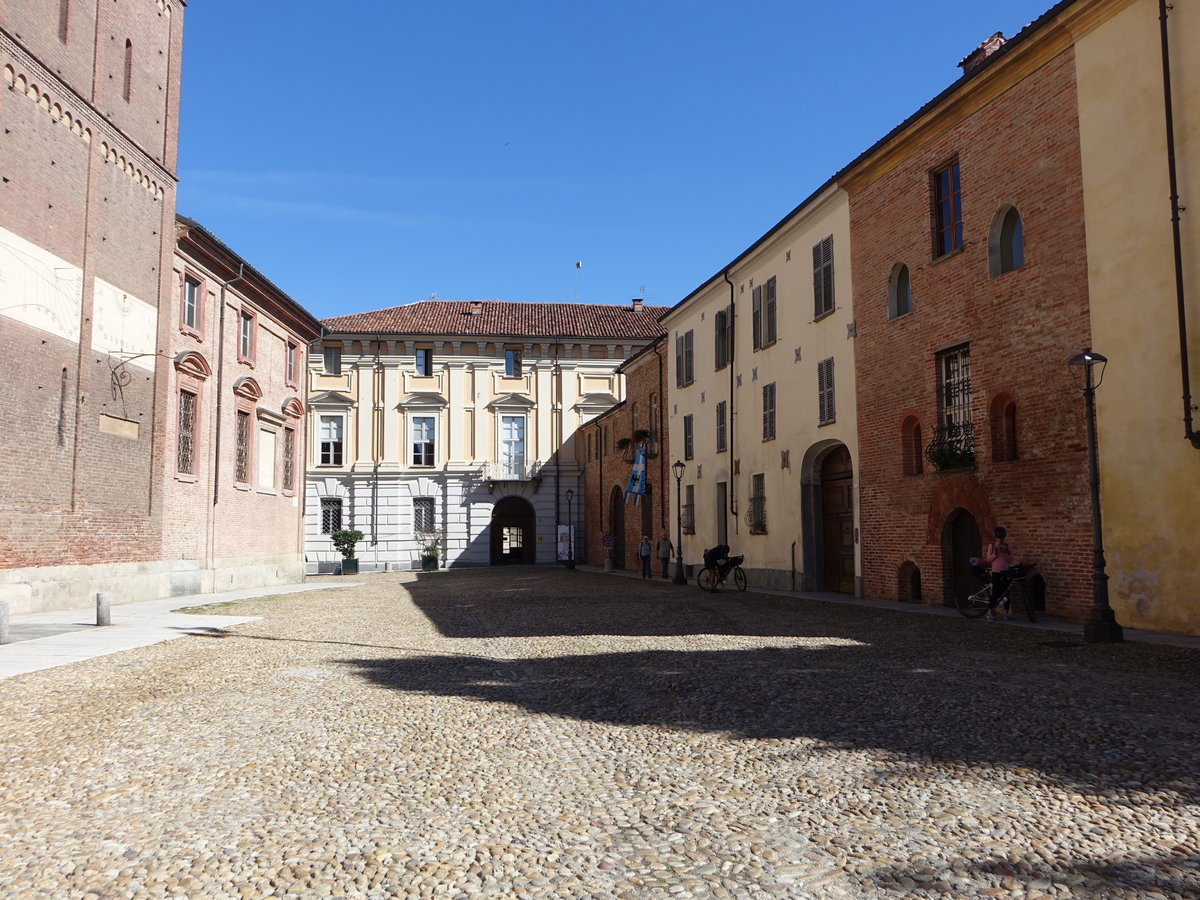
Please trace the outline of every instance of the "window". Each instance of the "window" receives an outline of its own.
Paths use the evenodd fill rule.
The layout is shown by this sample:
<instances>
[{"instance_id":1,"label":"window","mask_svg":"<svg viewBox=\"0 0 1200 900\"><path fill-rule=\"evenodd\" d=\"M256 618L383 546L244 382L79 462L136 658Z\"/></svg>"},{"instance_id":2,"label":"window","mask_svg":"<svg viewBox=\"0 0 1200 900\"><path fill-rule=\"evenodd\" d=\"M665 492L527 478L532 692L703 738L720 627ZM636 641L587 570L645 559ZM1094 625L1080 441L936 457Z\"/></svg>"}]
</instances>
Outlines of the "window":
<instances>
[{"instance_id":1,"label":"window","mask_svg":"<svg viewBox=\"0 0 1200 900\"><path fill-rule=\"evenodd\" d=\"M912 312L912 301L910 276L908 266L898 263L893 268L888 287L888 319L894 319Z\"/></svg>"},{"instance_id":2,"label":"window","mask_svg":"<svg viewBox=\"0 0 1200 900\"><path fill-rule=\"evenodd\" d=\"M284 427L282 485L283 491L295 491L295 456L296 432L294 428Z\"/></svg>"},{"instance_id":3,"label":"window","mask_svg":"<svg viewBox=\"0 0 1200 900\"><path fill-rule=\"evenodd\" d=\"M197 395L191 391L181 390L179 394L179 409L177 459L177 473L195 476L195 430Z\"/></svg>"},{"instance_id":4,"label":"window","mask_svg":"<svg viewBox=\"0 0 1200 900\"><path fill-rule=\"evenodd\" d=\"M185 274L181 295L180 323L182 330L199 335L202 311L201 306L202 281Z\"/></svg>"},{"instance_id":5,"label":"window","mask_svg":"<svg viewBox=\"0 0 1200 900\"><path fill-rule=\"evenodd\" d=\"M719 401L716 406L716 452L724 452L727 448L727 408L726 401Z\"/></svg>"},{"instance_id":6,"label":"window","mask_svg":"<svg viewBox=\"0 0 1200 900\"><path fill-rule=\"evenodd\" d=\"M341 347L326 345L323 350L323 366L325 374L332 375L342 375L341 358Z\"/></svg>"},{"instance_id":7,"label":"window","mask_svg":"<svg viewBox=\"0 0 1200 900\"><path fill-rule=\"evenodd\" d=\"M415 375L422 377L430 377L433 373L432 350L425 348L416 348L415 353Z\"/></svg>"},{"instance_id":8,"label":"window","mask_svg":"<svg viewBox=\"0 0 1200 900\"><path fill-rule=\"evenodd\" d=\"M688 484L684 489L684 502L681 509L681 526L684 533L691 534L695 534L695 516L694 485Z\"/></svg>"},{"instance_id":9,"label":"window","mask_svg":"<svg viewBox=\"0 0 1200 900\"><path fill-rule=\"evenodd\" d=\"M962 345L937 354L938 384L938 427L930 449L930 458L940 470L970 467L975 464L973 424L971 417L970 345Z\"/></svg>"},{"instance_id":10,"label":"window","mask_svg":"<svg viewBox=\"0 0 1200 900\"><path fill-rule=\"evenodd\" d=\"M342 517L343 503L340 498L321 498L321 533L328 534L342 529Z\"/></svg>"},{"instance_id":11,"label":"window","mask_svg":"<svg viewBox=\"0 0 1200 900\"><path fill-rule=\"evenodd\" d=\"M934 202L934 258L939 257L960 249L964 246L959 162L955 161L932 174Z\"/></svg>"},{"instance_id":12,"label":"window","mask_svg":"<svg viewBox=\"0 0 1200 900\"><path fill-rule=\"evenodd\" d=\"M59 5L59 25L58 34L61 42L66 43L69 35L69 18L70 0L60 0Z\"/></svg>"},{"instance_id":13,"label":"window","mask_svg":"<svg viewBox=\"0 0 1200 900\"><path fill-rule=\"evenodd\" d=\"M765 474L754 474L752 478L751 493L749 507L749 525L751 534L767 534L765 505L766 505Z\"/></svg>"},{"instance_id":14,"label":"window","mask_svg":"<svg viewBox=\"0 0 1200 900\"><path fill-rule=\"evenodd\" d=\"M319 465L341 466L343 462L343 436L344 420L341 415L321 415L320 420L320 432Z\"/></svg>"},{"instance_id":15,"label":"window","mask_svg":"<svg viewBox=\"0 0 1200 900\"><path fill-rule=\"evenodd\" d=\"M727 366L732 361L732 314L731 307L727 306L723 309L716 312L715 318L714 333L715 355L715 368L719 370Z\"/></svg>"},{"instance_id":16,"label":"window","mask_svg":"<svg viewBox=\"0 0 1200 900\"><path fill-rule=\"evenodd\" d=\"M300 362L299 355L299 347L294 341L288 340L286 346L286 383L294 386L297 382L297 376Z\"/></svg>"},{"instance_id":17,"label":"window","mask_svg":"<svg viewBox=\"0 0 1200 900\"><path fill-rule=\"evenodd\" d=\"M903 474L910 476L915 476L923 473L923 461L924 447L922 441L922 432L920 424L915 416L908 416L902 424L902 434Z\"/></svg>"},{"instance_id":18,"label":"window","mask_svg":"<svg viewBox=\"0 0 1200 900\"><path fill-rule=\"evenodd\" d=\"M522 377L522 351L518 349L505 349L505 377Z\"/></svg>"},{"instance_id":19,"label":"window","mask_svg":"<svg viewBox=\"0 0 1200 900\"><path fill-rule=\"evenodd\" d=\"M435 505L434 498L413 498L413 530L415 534L419 534L435 530Z\"/></svg>"},{"instance_id":20,"label":"window","mask_svg":"<svg viewBox=\"0 0 1200 900\"><path fill-rule=\"evenodd\" d=\"M276 431L266 428L260 428L258 434L257 449L257 489L261 491L274 491L276 487L276 466L278 455L278 435Z\"/></svg>"},{"instance_id":21,"label":"window","mask_svg":"<svg viewBox=\"0 0 1200 900\"><path fill-rule=\"evenodd\" d=\"M131 40L127 39L125 43L124 64L123 87L122 95L126 102L130 102L132 97L133 55L133 46Z\"/></svg>"},{"instance_id":22,"label":"window","mask_svg":"<svg viewBox=\"0 0 1200 900\"><path fill-rule=\"evenodd\" d=\"M1009 206L1001 209L995 217L989 235L989 268L991 277L996 277L1024 266L1023 223L1020 214L1014 207Z\"/></svg>"},{"instance_id":23,"label":"window","mask_svg":"<svg viewBox=\"0 0 1200 900\"><path fill-rule=\"evenodd\" d=\"M819 318L833 312L835 308L834 285L834 273L833 236L830 235L812 247L814 295L814 318Z\"/></svg>"},{"instance_id":24,"label":"window","mask_svg":"<svg viewBox=\"0 0 1200 900\"><path fill-rule=\"evenodd\" d=\"M819 426L834 423L836 419L834 384L834 361L832 357L818 362L818 406Z\"/></svg>"},{"instance_id":25,"label":"window","mask_svg":"<svg viewBox=\"0 0 1200 900\"><path fill-rule=\"evenodd\" d=\"M684 458L689 460L694 457L694 449L693 416L689 414L683 417L684 437Z\"/></svg>"},{"instance_id":26,"label":"window","mask_svg":"<svg viewBox=\"0 0 1200 900\"><path fill-rule=\"evenodd\" d=\"M775 382L762 387L762 441L774 440L776 436L776 387Z\"/></svg>"},{"instance_id":27,"label":"window","mask_svg":"<svg viewBox=\"0 0 1200 900\"><path fill-rule=\"evenodd\" d=\"M752 325L753 349L758 350L769 346L776 341L776 279L772 276L762 285L752 288Z\"/></svg>"},{"instance_id":28,"label":"window","mask_svg":"<svg viewBox=\"0 0 1200 900\"><path fill-rule=\"evenodd\" d=\"M256 337L255 332L255 314L248 310L242 309L239 316L238 353L239 361L243 362L252 363L254 359Z\"/></svg>"},{"instance_id":29,"label":"window","mask_svg":"<svg viewBox=\"0 0 1200 900\"><path fill-rule=\"evenodd\" d=\"M434 446L434 439L435 419L431 416L416 416L411 419L412 451L411 465L428 467L435 465Z\"/></svg>"},{"instance_id":30,"label":"window","mask_svg":"<svg viewBox=\"0 0 1200 900\"><path fill-rule=\"evenodd\" d=\"M693 354L693 331L689 330L682 335L676 335L676 384L678 388L689 385L694 381Z\"/></svg>"},{"instance_id":31,"label":"window","mask_svg":"<svg viewBox=\"0 0 1200 900\"><path fill-rule=\"evenodd\" d=\"M251 416L249 412L239 409L236 414L236 432L235 481L240 484L249 484L250 437Z\"/></svg>"},{"instance_id":32,"label":"window","mask_svg":"<svg viewBox=\"0 0 1200 900\"><path fill-rule=\"evenodd\" d=\"M500 445L500 460L504 472L513 475L522 476L525 468L525 427L526 421L524 415L501 415Z\"/></svg>"}]
</instances>

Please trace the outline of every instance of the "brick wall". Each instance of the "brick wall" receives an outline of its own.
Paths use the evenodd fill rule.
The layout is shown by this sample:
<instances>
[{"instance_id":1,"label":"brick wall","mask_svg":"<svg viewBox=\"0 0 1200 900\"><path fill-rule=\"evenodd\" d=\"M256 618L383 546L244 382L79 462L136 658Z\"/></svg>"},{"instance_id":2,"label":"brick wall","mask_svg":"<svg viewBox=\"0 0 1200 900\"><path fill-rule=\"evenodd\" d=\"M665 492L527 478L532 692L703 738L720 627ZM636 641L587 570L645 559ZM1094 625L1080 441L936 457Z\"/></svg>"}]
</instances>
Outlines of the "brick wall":
<instances>
[{"instance_id":1,"label":"brick wall","mask_svg":"<svg viewBox=\"0 0 1200 900\"><path fill-rule=\"evenodd\" d=\"M576 438L582 464L585 498L584 532L577 553L580 560L591 565L603 565L606 555L602 542L603 535L611 532L620 537L614 558L614 567L638 570L637 548L648 524L651 541L656 544L662 530L668 529L671 541L675 542L675 530L670 514L674 482L670 470L672 460L665 425L663 396L666 385L665 342L659 341L622 367L626 381L626 398L624 402L581 428ZM632 467L615 444L620 437L631 437L635 428L648 428L655 436L650 445L655 456L647 460L648 514L640 505L625 504L623 495ZM618 502L623 527L615 531L612 515L612 500L614 488L622 495ZM608 451L601 452L605 427L610 431ZM656 556L653 561L656 573L659 564Z\"/></svg>"},{"instance_id":2,"label":"brick wall","mask_svg":"<svg viewBox=\"0 0 1200 900\"><path fill-rule=\"evenodd\" d=\"M907 561L920 567L924 602L943 603L950 550L943 545L946 520L959 508L973 515L986 542L995 525L1005 525L1019 560L1036 560L1046 583L1047 612L1081 619L1090 607L1090 512L1082 399L1064 362L1089 344L1087 275L1073 50L1066 51L905 157L899 164L869 184L851 184L851 215L861 467L862 560L865 595L893 599L903 594L897 574ZM932 439L938 416L937 352L969 341L971 356L971 411L976 433L976 471L942 475L925 459L922 475L903 474L901 426L908 414L919 418L924 444ZM931 172L955 156L960 162L965 249L933 260ZM1025 266L995 278L989 276L988 235L994 216L1006 204L1013 204L1024 218ZM1018 459L1003 462L993 457L989 429L989 403L1004 392L1016 402ZM888 320L888 276L899 261L911 272L913 312Z\"/></svg>"}]
</instances>

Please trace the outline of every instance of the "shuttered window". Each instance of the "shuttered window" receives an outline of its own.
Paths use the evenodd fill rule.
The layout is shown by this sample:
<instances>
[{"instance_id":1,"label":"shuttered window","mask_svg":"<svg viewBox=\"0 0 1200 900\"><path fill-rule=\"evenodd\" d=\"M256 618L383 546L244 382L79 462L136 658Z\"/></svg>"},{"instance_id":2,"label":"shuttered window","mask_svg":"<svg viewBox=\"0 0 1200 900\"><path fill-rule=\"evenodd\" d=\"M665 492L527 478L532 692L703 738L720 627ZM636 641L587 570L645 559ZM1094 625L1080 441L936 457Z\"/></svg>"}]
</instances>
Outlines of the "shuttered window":
<instances>
[{"instance_id":1,"label":"shuttered window","mask_svg":"<svg viewBox=\"0 0 1200 900\"><path fill-rule=\"evenodd\" d=\"M752 290L753 349L756 351L762 348L762 286L756 286Z\"/></svg>"},{"instance_id":2,"label":"shuttered window","mask_svg":"<svg viewBox=\"0 0 1200 900\"><path fill-rule=\"evenodd\" d=\"M726 401L720 401L716 406L716 452L724 452L727 448L726 440L727 426L727 408Z\"/></svg>"},{"instance_id":3,"label":"shuttered window","mask_svg":"<svg viewBox=\"0 0 1200 900\"><path fill-rule=\"evenodd\" d=\"M763 406L762 440L767 441L774 440L776 435L776 387L775 382L764 386L762 390Z\"/></svg>"},{"instance_id":4,"label":"shuttered window","mask_svg":"<svg viewBox=\"0 0 1200 900\"><path fill-rule=\"evenodd\" d=\"M693 416L689 414L684 416L683 420L684 434L684 458L689 460L693 458L694 454L694 443Z\"/></svg>"},{"instance_id":5,"label":"shuttered window","mask_svg":"<svg viewBox=\"0 0 1200 900\"><path fill-rule=\"evenodd\" d=\"M774 344L776 340L776 277L770 277L764 286L763 293L763 347L769 346Z\"/></svg>"},{"instance_id":6,"label":"shuttered window","mask_svg":"<svg viewBox=\"0 0 1200 900\"><path fill-rule=\"evenodd\" d=\"M716 313L714 326L715 368L720 369L725 367L731 362L732 354L732 316L730 306Z\"/></svg>"},{"instance_id":7,"label":"shuttered window","mask_svg":"<svg viewBox=\"0 0 1200 900\"><path fill-rule=\"evenodd\" d=\"M835 305L833 271L833 238L831 234L813 247L814 317L819 318L834 311Z\"/></svg>"},{"instance_id":8,"label":"shuttered window","mask_svg":"<svg viewBox=\"0 0 1200 900\"><path fill-rule=\"evenodd\" d=\"M834 361L832 357L818 362L818 391L819 425L831 424L836 421L834 386Z\"/></svg>"},{"instance_id":9,"label":"shuttered window","mask_svg":"<svg viewBox=\"0 0 1200 900\"><path fill-rule=\"evenodd\" d=\"M682 335L676 336L676 381L677 387L683 387L691 384L694 380L693 337L693 331L689 330Z\"/></svg>"}]
</instances>

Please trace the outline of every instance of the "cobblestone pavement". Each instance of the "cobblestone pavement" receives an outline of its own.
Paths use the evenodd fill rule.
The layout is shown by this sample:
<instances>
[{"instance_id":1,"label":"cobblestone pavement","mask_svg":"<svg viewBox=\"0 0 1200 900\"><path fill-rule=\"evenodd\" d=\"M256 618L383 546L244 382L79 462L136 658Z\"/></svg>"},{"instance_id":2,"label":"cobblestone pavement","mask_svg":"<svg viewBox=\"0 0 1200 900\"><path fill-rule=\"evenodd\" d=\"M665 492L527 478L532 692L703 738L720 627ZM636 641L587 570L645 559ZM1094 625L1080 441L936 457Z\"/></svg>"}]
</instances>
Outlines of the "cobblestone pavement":
<instances>
[{"instance_id":1,"label":"cobblestone pavement","mask_svg":"<svg viewBox=\"0 0 1200 900\"><path fill-rule=\"evenodd\" d=\"M1087 646L1033 629L751 594L704 595L698 589L583 572L525 569L363 576L358 587L247 601L216 611L263 617L251 623L8 680L0 690L0 891L5 898L243 897L936 898L1195 898L1200 895L1200 652L1149 645Z\"/></svg>"}]
</instances>

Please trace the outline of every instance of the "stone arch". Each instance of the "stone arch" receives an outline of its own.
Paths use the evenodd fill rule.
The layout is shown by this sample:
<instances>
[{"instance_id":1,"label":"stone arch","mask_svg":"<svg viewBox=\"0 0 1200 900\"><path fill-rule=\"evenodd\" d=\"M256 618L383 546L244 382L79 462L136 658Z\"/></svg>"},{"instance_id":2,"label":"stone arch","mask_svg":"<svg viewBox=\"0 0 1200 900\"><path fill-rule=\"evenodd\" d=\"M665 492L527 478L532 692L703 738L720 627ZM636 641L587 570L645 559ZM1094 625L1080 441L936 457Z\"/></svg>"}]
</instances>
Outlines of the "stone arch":
<instances>
[{"instance_id":1,"label":"stone arch","mask_svg":"<svg viewBox=\"0 0 1200 900\"><path fill-rule=\"evenodd\" d=\"M924 443L921 425L919 417L914 414L908 414L901 423L901 437L902 471L906 476L914 476L923 474L924 456Z\"/></svg>"},{"instance_id":2,"label":"stone arch","mask_svg":"<svg viewBox=\"0 0 1200 900\"><path fill-rule=\"evenodd\" d=\"M1024 265L1024 247L1023 220L1017 208L1009 203L1000 207L993 218L989 231L988 249L990 277L995 277L1020 268Z\"/></svg>"},{"instance_id":3,"label":"stone arch","mask_svg":"<svg viewBox=\"0 0 1200 900\"><path fill-rule=\"evenodd\" d=\"M492 510L490 526L490 561L492 565L515 564L536 564L536 515L533 505L522 496L510 495L498 500Z\"/></svg>"},{"instance_id":4,"label":"stone arch","mask_svg":"<svg viewBox=\"0 0 1200 900\"><path fill-rule=\"evenodd\" d=\"M956 599L963 599L978 588L978 582L970 570L970 560L981 553L983 544L979 522L970 511L962 507L955 507L944 520L941 537L944 586L944 604L953 606Z\"/></svg>"},{"instance_id":5,"label":"stone arch","mask_svg":"<svg viewBox=\"0 0 1200 900\"><path fill-rule=\"evenodd\" d=\"M1002 392L993 397L989 405L989 421L991 436L991 453L993 462L1015 461L1018 457L1017 430L1017 412L1016 401L1010 393Z\"/></svg>"},{"instance_id":6,"label":"stone arch","mask_svg":"<svg viewBox=\"0 0 1200 900\"><path fill-rule=\"evenodd\" d=\"M900 601L907 602L922 603L921 570L913 560L907 560L897 569L897 596Z\"/></svg>"}]
</instances>

